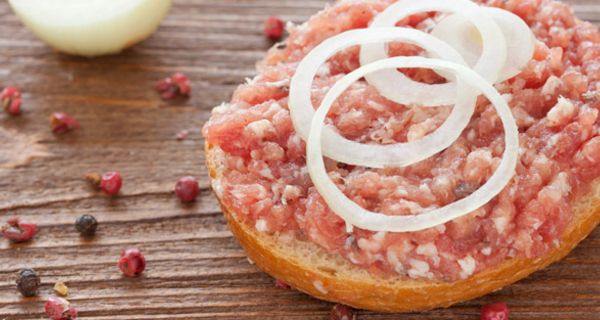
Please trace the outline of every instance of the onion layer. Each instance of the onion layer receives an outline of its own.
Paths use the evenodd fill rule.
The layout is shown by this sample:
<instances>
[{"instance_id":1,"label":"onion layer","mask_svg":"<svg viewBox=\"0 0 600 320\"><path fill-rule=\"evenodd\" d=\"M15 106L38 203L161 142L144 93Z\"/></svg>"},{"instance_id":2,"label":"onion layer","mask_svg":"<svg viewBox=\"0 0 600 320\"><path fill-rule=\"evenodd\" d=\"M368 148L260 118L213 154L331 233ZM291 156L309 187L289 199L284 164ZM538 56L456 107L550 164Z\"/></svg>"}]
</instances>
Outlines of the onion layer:
<instances>
[{"instance_id":1,"label":"onion layer","mask_svg":"<svg viewBox=\"0 0 600 320\"><path fill-rule=\"evenodd\" d=\"M509 11L496 8L480 8L491 16L501 29L507 42L508 50L507 60L496 82L501 82L509 79L519 74L532 58L534 53L535 45L534 36L529 27L521 18ZM431 34L449 44L460 53L470 66L474 67L482 54L482 35L470 21L457 13L443 18L432 30Z\"/></svg>"},{"instance_id":2,"label":"onion layer","mask_svg":"<svg viewBox=\"0 0 600 320\"><path fill-rule=\"evenodd\" d=\"M418 30L406 28L374 28L370 29L352 30L328 39L315 48L303 59L290 83L289 107L295 130L305 139L309 136L311 121L315 113L311 99L312 85L313 80L320 66L339 50L360 44L393 41L402 41L420 46L426 50L445 59L459 64L466 65L461 55L444 42L428 34ZM328 126L323 129L323 151L324 155L337 161L349 164L378 168L409 165L425 159L437 153L450 146L460 135L469 122L474 110L476 99L476 95L462 95L457 101L455 106L446 121L437 130L421 139L416 141L386 145L369 145L356 142L345 138ZM430 89L428 95L435 95Z\"/></svg>"},{"instance_id":3,"label":"onion layer","mask_svg":"<svg viewBox=\"0 0 600 320\"><path fill-rule=\"evenodd\" d=\"M507 103L492 84L514 77L527 64L533 55L535 39L525 22L513 14L496 8L482 8L467 0L399 0L376 17L369 29L352 30L327 39L311 51L300 63L290 83L289 107L295 129L307 143L307 167L314 185L331 210L345 221L348 230L357 227L371 231L412 232L434 227L470 213L488 202L504 189L513 177L517 165L519 144L518 129ZM408 166L432 156L448 147L458 139L474 113L477 97L482 94L491 102L501 120L505 135L505 149L497 169L482 187L467 197L446 206L407 216L391 216L367 210L350 200L329 178L323 159L324 155L342 163L375 168ZM451 114L437 130L417 141L387 145L362 144L345 138L324 123L333 104L353 83L364 77L381 95L396 103L432 107L454 104ZM360 56L361 67L345 76L328 91L316 113L311 98L313 81L320 67L338 51L357 45L361 45ZM452 13L434 28L432 36L419 30L395 27L398 21L414 14L424 12L437 12ZM395 41L418 45L432 58L418 57L388 57L385 44ZM428 84L415 81L400 72L398 68L428 68L449 79L445 84Z\"/></svg>"},{"instance_id":4,"label":"onion layer","mask_svg":"<svg viewBox=\"0 0 600 320\"><path fill-rule=\"evenodd\" d=\"M482 53L473 69L482 76L488 83L495 83L506 62L507 56L507 45L502 31L488 13L472 2L467 0L429 0L423 1L401 0L391 5L375 17L371 25L372 29L395 26L398 21L417 13L428 12L442 12L459 14L474 24L481 34L483 41ZM427 106L437 106L453 104L455 100L456 84L452 82L444 84L425 84L410 79L397 70L384 70L366 76L367 81L377 89L381 95L397 103ZM380 42L374 44L362 45L360 57L361 66L388 57L384 43Z\"/></svg>"},{"instance_id":5,"label":"onion layer","mask_svg":"<svg viewBox=\"0 0 600 320\"><path fill-rule=\"evenodd\" d=\"M372 231L407 232L418 231L436 226L465 215L479 208L496 196L508 183L512 178L517 164L519 143L517 126L510 110L506 102L490 83L477 73L462 65L442 60L419 57L397 57L378 61L362 67L347 75L335 84L327 94L312 120L310 134L307 143L307 165L312 180L316 188L332 211L345 220L348 229L351 230L353 226ZM436 209L412 216L389 216L364 209L352 201L329 179L323 159L321 140L325 118L335 100L353 83L368 74L389 68L429 68L444 72L453 72L459 81L457 90L458 96L473 94L472 88L476 88L486 96L494 106L501 120L505 134L505 148L501 162L497 169L488 181L479 189L467 197L441 208Z\"/></svg>"}]
</instances>

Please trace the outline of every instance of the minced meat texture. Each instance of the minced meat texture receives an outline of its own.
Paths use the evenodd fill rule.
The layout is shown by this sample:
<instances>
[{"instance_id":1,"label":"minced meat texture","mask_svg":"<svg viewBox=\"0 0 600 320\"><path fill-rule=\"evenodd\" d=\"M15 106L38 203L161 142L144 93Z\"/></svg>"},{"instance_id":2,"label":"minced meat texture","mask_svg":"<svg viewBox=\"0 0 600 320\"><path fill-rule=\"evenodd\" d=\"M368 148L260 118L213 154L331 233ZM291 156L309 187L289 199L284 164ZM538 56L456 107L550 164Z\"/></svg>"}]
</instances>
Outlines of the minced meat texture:
<instances>
[{"instance_id":1,"label":"minced meat texture","mask_svg":"<svg viewBox=\"0 0 600 320\"><path fill-rule=\"evenodd\" d=\"M569 5L553 0L488 0L479 2L512 11L527 22L538 39L533 59L520 75L496 86L508 101L520 131L520 157L515 176L507 187L489 203L471 214L431 229L409 233L373 232L357 229L347 234L344 221L330 210L313 186L306 168L305 143L294 130L288 109L289 80L298 64L309 51L325 39L350 29L363 28L393 1L373 0L338 1L314 16L304 25L292 28L285 46L274 46L259 65L259 76L236 90L230 103L216 108L203 131L208 143L224 151L224 171L219 196L244 222L267 234L290 233L301 239L310 241L374 273L451 281L467 277L512 257L539 257L560 243L561 236L573 217L569 202L585 191L590 182L600 176L600 142L598 112L600 108L600 31L593 25L576 19ZM375 169L351 166L326 159L329 175L346 195L364 208L390 215L408 215L443 206L469 195L487 180L497 167L504 149L503 132L499 118L488 101L480 97L473 119L460 138L448 149L424 161L405 168ZM328 120L345 137L365 143L387 144L419 139L436 129L449 114L450 108L422 108L391 103L364 81L359 81L347 90L334 105ZM344 75L359 67L357 46L339 53L323 65L313 84L312 99L316 107L330 87ZM436 13L414 15L397 24L425 29L437 20ZM389 47L390 55L413 55L421 53L415 46L395 43ZM412 70L410 77L430 84L443 80L429 70Z\"/></svg>"}]
</instances>

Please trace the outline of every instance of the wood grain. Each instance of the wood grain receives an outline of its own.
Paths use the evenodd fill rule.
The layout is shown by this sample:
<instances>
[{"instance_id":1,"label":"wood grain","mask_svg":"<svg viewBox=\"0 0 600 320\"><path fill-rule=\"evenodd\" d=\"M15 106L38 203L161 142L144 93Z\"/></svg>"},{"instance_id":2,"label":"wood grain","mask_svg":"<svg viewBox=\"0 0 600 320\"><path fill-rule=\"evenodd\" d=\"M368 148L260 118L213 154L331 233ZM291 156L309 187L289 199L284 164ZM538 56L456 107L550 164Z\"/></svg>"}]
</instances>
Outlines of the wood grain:
<instances>
[{"instance_id":1,"label":"wood grain","mask_svg":"<svg viewBox=\"0 0 600 320\"><path fill-rule=\"evenodd\" d=\"M200 129L212 106L228 98L239 82L254 74L254 65L270 44L261 35L261 24L266 15L277 14L288 20L301 22L324 6L323 0L177 0L168 18L152 38L120 55L90 60L57 54L39 42L20 24L5 2L0 2L0 86L15 84L24 89L24 116L12 119L0 114L0 133L17 133L26 138L25 148L38 148L49 153L17 168L0 168L0 223L15 215L40 224L41 230L34 243L10 246L6 241L0 241L0 319L39 319L43 317L43 301L56 281L65 281L71 289L70 300L85 319L327 319L331 305L296 292L275 289L272 279L252 266L228 231L215 200L208 189ZM481 304L499 300L509 303L515 319L600 319L600 230L597 230L565 260L497 293L444 310L402 316L359 312L359 319L477 319ZM183 71L191 77L194 89L192 99L175 103L163 103L152 90L156 80L175 71ZM84 172L118 170L126 177L122 195L117 199L108 199L90 189L81 178ZM120 250L136 245L146 253L149 268L141 279L123 279L116 266ZM32 266L42 275L43 285L40 298L22 299L14 287L16 270ZM181 176L190 174L201 178L202 197L192 206L179 205L172 192L174 183ZM57 137L48 131L48 115L55 111L66 111L80 120L82 129L72 134ZM101 223L97 236L92 242L80 239L73 226L76 217L85 213L93 214ZM580 17L600 23L600 6L596 0L571 0ZM17 152L7 153L6 140L0 143L0 162L16 159ZM191 130L190 139L176 142L175 134L182 129Z\"/></svg>"}]
</instances>

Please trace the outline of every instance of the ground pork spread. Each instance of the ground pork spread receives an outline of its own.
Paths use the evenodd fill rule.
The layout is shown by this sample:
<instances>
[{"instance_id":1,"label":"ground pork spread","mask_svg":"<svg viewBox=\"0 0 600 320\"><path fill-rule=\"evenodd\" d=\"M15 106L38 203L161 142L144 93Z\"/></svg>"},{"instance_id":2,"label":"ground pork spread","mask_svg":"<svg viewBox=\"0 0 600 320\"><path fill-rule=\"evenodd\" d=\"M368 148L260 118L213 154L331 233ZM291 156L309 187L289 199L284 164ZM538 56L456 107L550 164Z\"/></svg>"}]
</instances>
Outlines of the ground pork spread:
<instances>
[{"instance_id":1,"label":"ground pork spread","mask_svg":"<svg viewBox=\"0 0 600 320\"><path fill-rule=\"evenodd\" d=\"M377 274L398 274L410 277L452 281L464 278L513 257L539 257L560 243L561 236L573 217L569 202L585 191L590 181L600 176L600 138L598 113L600 108L600 32L594 25L577 20L568 4L550 0L488 0L479 2L512 11L527 22L538 39L533 60L520 75L496 86L508 101L520 131L520 155L516 173L509 185L489 203L471 214L431 229L409 233L371 232L356 228L348 234L343 221L330 210L312 185L305 163L305 143L294 130L288 109L289 80L298 64L309 51L325 39L350 29L363 28L393 1L373 0L338 1L313 17L304 25L290 28L288 41L272 48L259 66L259 75L236 90L230 103L216 108L203 130L207 143L223 150L224 171L217 193L223 203L230 208L246 223L267 234L290 233L300 239L310 241L330 252L340 254L351 262ZM499 163L504 147L502 126L494 109L486 99L480 98L471 123L452 146L427 160L405 168L375 169L351 166L325 159L329 175L346 195L364 208L389 215L410 215L446 205L469 195L486 181ZM395 104L384 98L364 81L358 81L337 100L327 120L345 137L365 143L387 144L417 140L435 130L447 117L451 107L425 108ZM334 82L359 66L357 46L339 53L322 66L313 84L312 99L316 107ZM427 30L438 20L435 13L414 15L397 24ZM401 43L389 44L390 56L420 54L419 48ZM443 80L429 70L407 71L412 79L435 84Z\"/></svg>"}]
</instances>

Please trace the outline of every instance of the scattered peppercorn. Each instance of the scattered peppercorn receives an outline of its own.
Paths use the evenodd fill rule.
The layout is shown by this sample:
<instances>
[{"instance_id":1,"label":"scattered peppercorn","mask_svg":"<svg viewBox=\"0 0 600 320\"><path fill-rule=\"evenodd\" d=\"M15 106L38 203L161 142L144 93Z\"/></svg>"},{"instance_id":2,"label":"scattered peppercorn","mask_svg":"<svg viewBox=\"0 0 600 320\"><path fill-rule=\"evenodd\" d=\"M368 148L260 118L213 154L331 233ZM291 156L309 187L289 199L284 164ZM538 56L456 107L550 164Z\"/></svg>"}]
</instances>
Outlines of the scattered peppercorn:
<instances>
[{"instance_id":1,"label":"scattered peppercorn","mask_svg":"<svg viewBox=\"0 0 600 320\"><path fill-rule=\"evenodd\" d=\"M101 190L107 194L107 195L114 196L119 193L122 186L122 178L119 172L108 172L104 173L101 177L100 186Z\"/></svg>"},{"instance_id":2,"label":"scattered peppercorn","mask_svg":"<svg viewBox=\"0 0 600 320\"><path fill-rule=\"evenodd\" d=\"M330 319L333 320L352 320L356 319L356 318L351 308L347 306L339 304L337 304L332 307Z\"/></svg>"},{"instance_id":3,"label":"scattered peppercorn","mask_svg":"<svg viewBox=\"0 0 600 320\"><path fill-rule=\"evenodd\" d=\"M47 317L53 320L73 320L77 319L77 309L70 307L70 303L65 299L55 296L51 296L46 303L44 307Z\"/></svg>"},{"instance_id":4,"label":"scattered peppercorn","mask_svg":"<svg viewBox=\"0 0 600 320\"><path fill-rule=\"evenodd\" d=\"M69 303L67 300L57 297L51 296L47 301L44 306L46 315L51 319L55 319L59 320L62 319L64 313L68 312L69 307Z\"/></svg>"},{"instance_id":5,"label":"scattered peppercorn","mask_svg":"<svg viewBox=\"0 0 600 320\"><path fill-rule=\"evenodd\" d=\"M509 320L510 311L507 305L502 302L497 302L499 303L488 304L482 307L481 311L480 320Z\"/></svg>"},{"instance_id":6,"label":"scattered peppercorn","mask_svg":"<svg viewBox=\"0 0 600 320\"><path fill-rule=\"evenodd\" d=\"M286 289L286 290L291 288L287 283L279 279L276 279L275 284L276 287L282 289Z\"/></svg>"},{"instance_id":7,"label":"scattered peppercorn","mask_svg":"<svg viewBox=\"0 0 600 320\"><path fill-rule=\"evenodd\" d=\"M12 218L7 221L7 225L3 226L0 230L3 237L11 241L16 243L29 241L34 237L37 232L37 225L32 223L24 223L20 222L18 218Z\"/></svg>"},{"instance_id":8,"label":"scattered peppercorn","mask_svg":"<svg viewBox=\"0 0 600 320\"><path fill-rule=\"evenodd\" d=\"M136 277L140 275L144 271L146 263L143 255L139 249L135 248L125 249L121 254L121 258L118 263L118 265L123 274L128 277Z\"/></svg>"},{"instance_id":9,"label":"scattered peppercorn","mask_svg":"<svg viewBox=\"0 0 600 320\"><path fill-rule=\"evenodd\" d=\"M56 112L52 114L50 119L52 132L60 134L61 133L65 133L80 128L80 124L76 119L69 115L63 112Z\"/></svg>"},{"instance_id":10,"label":"scattered peppercorn","mask_svg":"<svg viewBox=\"0 0 600 320\"><path fill-rule=\"evenodd\" d=\"M86 173L84 177L89 183L92 187L99 190L100 189L101 179L101 175L97 173Z\"/></svg>"},{"instance_id":11,"label":"scattered peppercorn","mask_svg":"<svg viewBox=\"0 0 600 320\"><path fill-rule=\"evenodd\" d=\"M189 135L189 131L187 130L183 130L179 132L178 132L176 136L176 139L179 141L185 140L188 136Z\"/></svg>"},{"instance_id":12,"label":"scattered peppercorn","mask_svg":"<svg viewBox=\"0 0 600 320\"><path fill-rule=\"evenodd\" d=\"M39 277L36 272L32 269L24 269L19 271L16 283L18 291L25 297L31 297L36 295L41 282Z\"/></svg>"},{"instance_id":13,"label":"scattered peppercorn","mask_svg":"<svg viewBox=\"0 0 600 320\"><path fill-rule=\"evenodd\" d=\"M265 20L264 27L264 33L266 37L273 41L276 41L281 39L284 33L285 28L285 24L283 20L278 17L274 16L270 16Z\"/></svg>"},{"instance_id":14,"label":"scattered peppercorn","mask_svg":"<svg viewBox=\"0 0 600 320\"><path fill-rule=\"evenodd\" d=\"M159 81L156 86L156 90L160 95L163 100L171 100L180 97L189 97L191 93L191 86L189 78L185 74L181 73L175 73L170 76Z\"/></svg>"},{"instance_id":15,"label":"scattered peppercorn","mask_svg":"<svg viewBox=\"0 0 600 320\"><path fill-rule=\"evenodd\" d=\"M186 176L178 180L175 187L175 191L180 200L185 203L194 201L198 195L200 190L198 182L195 178L190 176Z\"/></svg>"},{"instance_id":16,"label":"scattered peppercorn","mask_svg":"<svg viewBox=\"0 0 600 320\"><path fill-rule=\"evenodd\" d=\"M21 113L21 104L22 102L21 97L21 93L17 87L9 86L4 88L2 92L0 92L0 102L5 110L9 115L16 116Z\"/></svg>"},{"instance_id":17,"label":"scattered peppercorn","mask_svg":"<svg viewBox=\"0 0 600 320\"><path fill-rule=\"evenodd\" d=\"M78 311L75 308L71 307L67 310L66 315L60 320L76 320L78 315Z\"/></svg>"},{"instance_id":18,"label":"scattered peppercorn","mask_svg":"<svg viewBox=\"0 0 600 320\"><path fill-rule=\"evenodd\" d=\"M90 237L94 235L97 229L98 223L96 219L92 215L84 214L76 219L76 221L75 225L77 230L81 235L86 237Z\"/></svg>"},{"instance_id":19,"label":"scattered peppercorn","mask_svg":"<svg viewBox=\"0 0 600 320\"><path fill-rule=\"evenodd\" d=\"M64 282L58 282L54 285L53 289L58 295L63 296L63 297L68 295L68 288Z\"/></svg>"}]
</instances>

